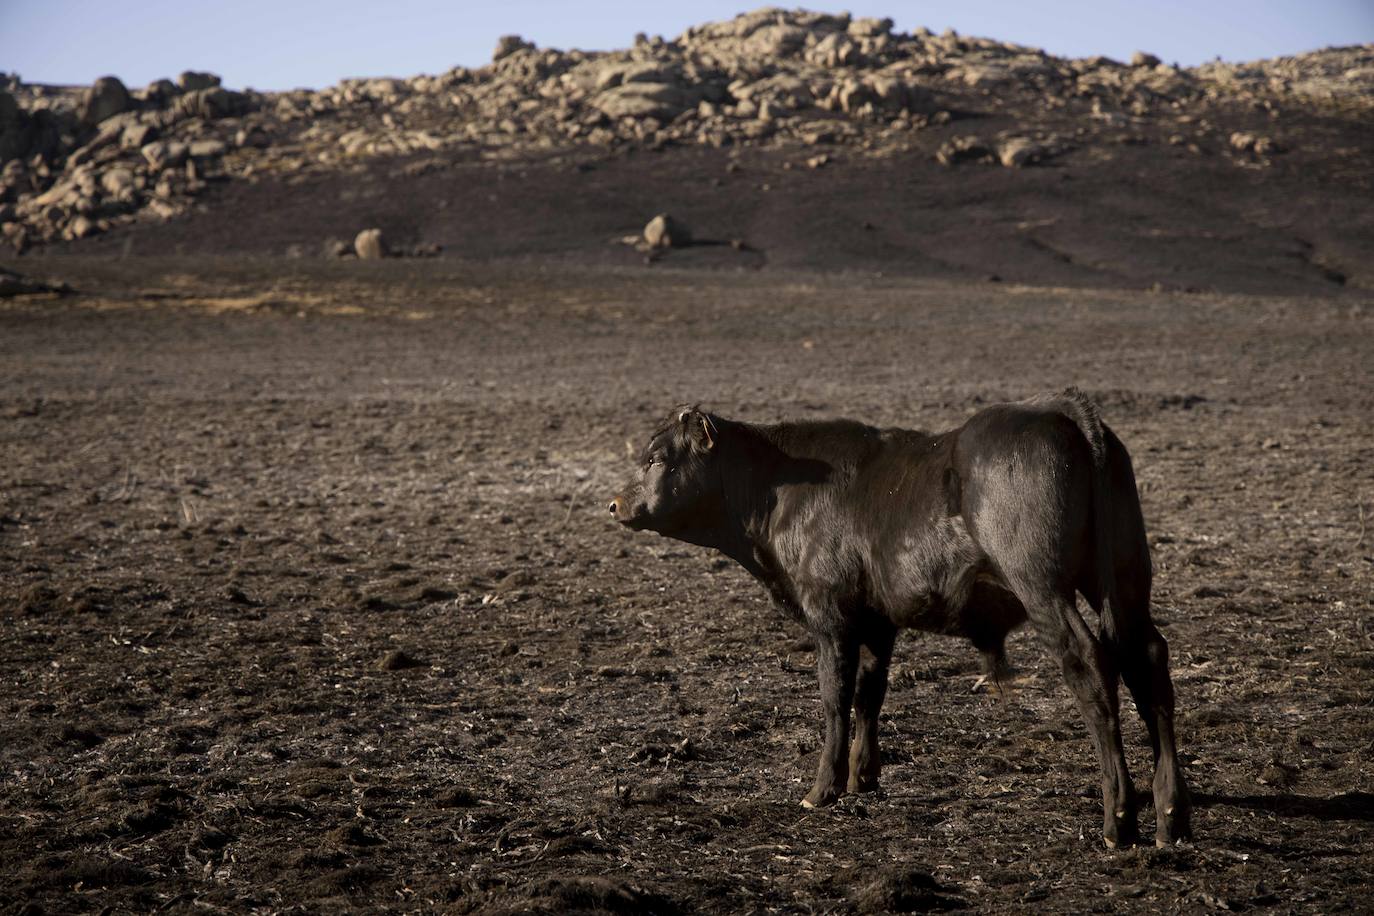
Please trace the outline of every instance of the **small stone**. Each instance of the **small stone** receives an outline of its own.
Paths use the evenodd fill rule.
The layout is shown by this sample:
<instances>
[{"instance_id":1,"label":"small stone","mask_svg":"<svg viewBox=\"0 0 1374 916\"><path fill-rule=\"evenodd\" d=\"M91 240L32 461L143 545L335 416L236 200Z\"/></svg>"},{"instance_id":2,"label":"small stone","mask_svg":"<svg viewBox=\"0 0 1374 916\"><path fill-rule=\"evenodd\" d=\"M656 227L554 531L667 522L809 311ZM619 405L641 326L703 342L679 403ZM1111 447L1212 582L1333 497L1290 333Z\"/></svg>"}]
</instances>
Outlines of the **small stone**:
<instances>
[{"instance_id":1,"label":"small stone","mask_svg":"<svg viewBox=\"0 0 1374 916\"><path fill-rule=\"evenodd\" d=\"M1004 140L998 151L998 157L1002 165L1009 168L1019 168L1036 162L1043 158L1047 152L1046 148L1040 144L1022 136Z\"/></svg>"},{"instance_id":2,"label":"small stone","mask_svg":"<svg viewBox=\"0 0 1374 916\"><path fill-rule=\"evenodd\" d=\"M1130 66L1137 68L1153 68L1158 66L1161 62L1160 58L1152 54L1141 51L1135 51L1130 60Z\"/></svg>"},{"instance_id":3,"label":"small stone","mask_svg":"<svg viewBox=\"0 0 1374 916\"><path fill-rule=\"evenodd\" d=\"M670 214L663 213L655 216L646 226L643 233L645 241L651 249L664 249L676 247L685 247L691 243L691 233L687 226L673 218Z\"/></svg>"},{"instance_id":4,"label":"small stone","mask_svg":"<svg viewBox=\"0 0 1374 916\"><path fill-rule=\"evenodd\" d=\"M963 136L951 139L941 146L936 154L936 158L942 165L951 166L968 161L982 161L992 159L992 150L981 138L974 136Z\"/></svg>"},{"instance_id":5,"label":"small stone","mask_svg":"<svg viewBox=\"0 0 1374 916\"><path fill-rule=\"evenodd\" d=\"M386 258L388 251L380 228L370 228L359 232L354 241L354 250L358 257L365 260Z\"/></svg>"}]
</instances>

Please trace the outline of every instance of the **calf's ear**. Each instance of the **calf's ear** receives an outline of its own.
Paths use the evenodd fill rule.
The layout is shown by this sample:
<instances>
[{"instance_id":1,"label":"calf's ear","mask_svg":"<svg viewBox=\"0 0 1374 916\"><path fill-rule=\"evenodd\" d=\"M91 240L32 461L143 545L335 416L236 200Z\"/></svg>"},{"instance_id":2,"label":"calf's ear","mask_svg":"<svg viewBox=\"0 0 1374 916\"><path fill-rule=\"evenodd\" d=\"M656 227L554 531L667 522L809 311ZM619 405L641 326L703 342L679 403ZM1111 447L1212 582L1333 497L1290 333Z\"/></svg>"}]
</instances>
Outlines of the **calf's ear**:
<instances>
[{"instance_id":1,"label":"calf's ear","mask_svg":"<svg viewBox=\"0 0 1374 916\"><path fill-rule=\"evenodd\" d=\"M715 446L716 427L708 415L695 407L681 410L678 419L684 428L688 438L693 447L709 451Z\"/></svg>"},{"instance_id":2,"label":"calf's ear","mask_svg":"<svg viewBox=\"0 0 1374 916\"><path fill-rule=\"evenodd\" d=\"M693 444L699 448L708 451L714 448L715 442L715 427L708 415L700 412L694 412L689 427L692 437Z\"/></svg>"}]
</instances>

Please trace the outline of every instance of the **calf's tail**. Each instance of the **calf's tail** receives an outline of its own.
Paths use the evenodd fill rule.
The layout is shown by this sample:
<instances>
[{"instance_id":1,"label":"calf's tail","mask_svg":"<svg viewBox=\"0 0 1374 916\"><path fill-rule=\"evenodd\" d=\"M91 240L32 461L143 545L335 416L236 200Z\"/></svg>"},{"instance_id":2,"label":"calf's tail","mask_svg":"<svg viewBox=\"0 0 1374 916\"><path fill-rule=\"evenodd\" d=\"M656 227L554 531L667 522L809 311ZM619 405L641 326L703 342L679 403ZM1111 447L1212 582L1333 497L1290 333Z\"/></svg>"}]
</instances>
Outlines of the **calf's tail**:
<instances>
[{"instance_id":1,"label":"calf's tail","mask_svg":"<svg viewBox=\"0 0 1374 916\"><path fill-rule=\"evenodd\" d=\"M1119 644L1130 628L1125 609L1119 599L1115 571L1114 538L1107 442L1097 405L1077 387L1064 391L1064 408L1078 426L1088 443L1091 455L1091 493L1093 509L1092 540L1098 596L1100 603L1100 636L1104 642Z\"/></svg>"}]
</instances>

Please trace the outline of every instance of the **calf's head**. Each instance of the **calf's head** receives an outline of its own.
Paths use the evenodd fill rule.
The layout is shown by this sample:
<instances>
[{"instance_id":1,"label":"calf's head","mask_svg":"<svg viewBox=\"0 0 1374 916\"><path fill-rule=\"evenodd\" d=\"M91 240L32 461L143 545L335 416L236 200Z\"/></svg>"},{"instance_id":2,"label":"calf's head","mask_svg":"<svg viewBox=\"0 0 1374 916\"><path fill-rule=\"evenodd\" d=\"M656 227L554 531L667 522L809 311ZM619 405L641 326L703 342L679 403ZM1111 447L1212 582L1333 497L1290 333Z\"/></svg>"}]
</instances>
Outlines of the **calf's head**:
<instances>
[{"instance_id":1,"label":"calf's head","mask_svg":"<svg viewBox=\"0 0 1374 916\"><path fill-rule=\"evenodd\" d=\"M694 407L681 407L673 411L654 433L640 454L637 473L610 503L610 512L619 523L634 530L651 530L668 536L683 537L710 525L718 516L722 504L720 478L716 460L717 428L711 416Z\"/></svg>"}]
</instances>

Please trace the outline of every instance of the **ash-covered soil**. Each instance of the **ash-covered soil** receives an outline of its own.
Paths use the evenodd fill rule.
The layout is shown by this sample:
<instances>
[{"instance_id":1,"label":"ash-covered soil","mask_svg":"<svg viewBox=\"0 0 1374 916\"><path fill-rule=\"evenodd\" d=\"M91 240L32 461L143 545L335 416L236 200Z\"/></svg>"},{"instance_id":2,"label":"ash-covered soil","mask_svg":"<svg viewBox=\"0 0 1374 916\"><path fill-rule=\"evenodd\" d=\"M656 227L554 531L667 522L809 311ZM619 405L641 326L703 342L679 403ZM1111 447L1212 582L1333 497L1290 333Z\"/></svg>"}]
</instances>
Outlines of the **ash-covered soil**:
<instances>
[{"instance_id":1,"label":"ash-covered soil","mask_svg":"<svg viewBox=\"0 0 1374 916\"><path fill-rule=\"evenodd\" d=\"M983 912L1184 911L1330 912L1366 909L1374 886L1374 704L1370 582L1374 575L1374 304L1348 288L1336 299L1132 292L798 273L571 267L551 261L483 268L456 262L71 258L60 268L78 296L8 298L0 309L0 904L6 911L833 912L965 908ZM942 428L984 404L1075 384L1089 390L1134 455L1157 568L1156 614L1172 646L1182 748L1195 797L1196 842L1170 849L1103 850L1095 757L1067 688L1027 633L1010 646L1021 676L1006 699L987 693L970 646L907 633L900 643L883 723L884 791L814 812L798 807L814 767L821 718L809 643L738 569L699 549L616 528L604 505L655 418L682 400L753 420L846 415L880 423ZM1145 731L1130 714L1126 739L1138 790L1149 786Z\"/></svg>"}]
</instances>

